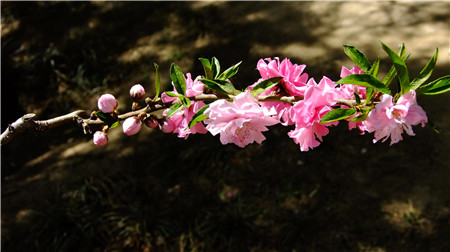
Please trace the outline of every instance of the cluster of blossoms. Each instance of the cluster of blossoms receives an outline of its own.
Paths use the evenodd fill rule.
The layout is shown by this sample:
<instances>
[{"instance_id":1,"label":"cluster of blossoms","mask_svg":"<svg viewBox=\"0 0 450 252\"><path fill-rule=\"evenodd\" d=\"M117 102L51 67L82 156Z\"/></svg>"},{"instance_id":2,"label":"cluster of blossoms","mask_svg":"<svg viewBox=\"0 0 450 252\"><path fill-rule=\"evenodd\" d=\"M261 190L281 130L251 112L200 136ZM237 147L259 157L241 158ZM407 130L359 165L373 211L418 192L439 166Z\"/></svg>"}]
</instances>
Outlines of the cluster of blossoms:
<instances>
[{"instance_id":1,"label":"cluster of blossoms","mask_svg":"<svg viewBox=\"0 0 450 252\"><path fill-rule=\"evenodd\" d=\"M299 146L301 151L307 151L320 145L323 137L328 134L330 126L335 126L342 120L348 121L348 129L358 129L362 134L374 132L374 143L380 140L385 141L390 138L391 145L402 140L402 134L414 135L412 126L421 124L422 128L428 121L425 111L416 102L416 90L420 85L413 88L406 88L392 97L388 89L373 80L378 70L378 65L369 66L362 64L360 68L357 64L351 69L342 66L340 81L335 82L324 76L318 83L304 72L306 65L293 64L289 59L269 58L259 60L256 67L262 77L255 83L243 91L235 90L229 79L237 70L237 65L220 74L214 57L212 64L201 59L205 69L205 76L198 76L193 80L190 73L184 74L175 69L171 74L173 90L153 99L147 98L147 108L140 114L127 117L122 124L123 132L128 135L133 135L139 132L143 123L152 128L159 127L164 133L175 133L181 138L186 138L193 133L220 135L221 144L233 143L241 147L255 142L260 144L266 139L262 132L268 131L268 127L279 123L292 129L287 134ZM117 118L117 102L113 95L105 94L98 101L98 108L105 114L110 114L112 118ZM133 111L139 108L138 101L145 97L145 90L139 83L130 89L130 94L133 99ZM110 127L105 126L102 131L95 132L93 142L97 145L105 145L108 139L106 133ZM155 111L155 104L159 104L164 111L161 119L150 113ZM353 49L354 55L358 55L356 49ZM291 97L287 100L281 97Z\"/></svg>"}]
</instances>

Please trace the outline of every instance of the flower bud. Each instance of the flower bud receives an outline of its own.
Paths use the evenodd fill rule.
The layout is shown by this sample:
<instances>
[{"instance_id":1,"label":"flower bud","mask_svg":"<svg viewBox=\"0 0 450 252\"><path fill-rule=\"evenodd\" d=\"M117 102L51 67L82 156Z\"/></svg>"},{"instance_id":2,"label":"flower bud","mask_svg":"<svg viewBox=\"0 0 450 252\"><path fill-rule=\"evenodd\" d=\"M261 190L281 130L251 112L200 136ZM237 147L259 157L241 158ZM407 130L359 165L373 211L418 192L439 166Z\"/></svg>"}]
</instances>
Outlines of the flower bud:
<instances>
[{"instance_id":1,"label":"flower bud","mask_svg":"<svg viewBox=\"0 0 450 252\"><path fill-rule=\"evenodd\" d=\"M142 124L138 117L134 116L135 117L130 117L126 119L123 123L123 132L127 135L129 136L137 134L140 131Z\"/></svg>"},{"instance_id":2,"label":"flower bud","mask_svg":"<svg viewBox=\"0 0 450 252\"><path fill-rule=\"evenodd\" d=\"M111 113L117 108L118 104L118 103L114 96L110 94L104 94L99 98L98 103L98 108L104 113Z\"/></svg>"},{"instance_id":3,"label":"flower bud","mask_svg":"<svg viewBox=\"0 0 450 252\"><path fill-rule=\"evenodd\" d=\"M145 95L145 90L142 85L138 84L135 84L130 90L130 95L134 100L138 100L142 99Z\"/></svg>"},{"instance_id":4,"label":"flower bud","mask_svg":"<svg viewBox=\"0 0 450 252\"><path fill-rule=\"evenodd\" d=\"M156 128L158 125L158 121L155 119L151 117L149 117L145 119L144 122L148 127L152 128Z\"/></svg>"},{"instance_id":5,"label":"flower bud","mask_svg":"<svg viewBox=\"0 0 450 252\"><path fill-rule=\"evenodd\" d=\"M96 131L93 136L93 140L94 144L99 146L103 146L107 144L108 138L105 132L101 131Z\"/></svg>"},{"instance_id":6,"label":"flower bud","mask_svg":"<svg viewBox=\"0 0 450 252\"><path fill-rule=\"evenodd\" d=\"M168 119L165 119L162 124L159 125L162 132L167 133L171 133L175 130L175 126L172 120Z\"/></svg>"}]
</instances>

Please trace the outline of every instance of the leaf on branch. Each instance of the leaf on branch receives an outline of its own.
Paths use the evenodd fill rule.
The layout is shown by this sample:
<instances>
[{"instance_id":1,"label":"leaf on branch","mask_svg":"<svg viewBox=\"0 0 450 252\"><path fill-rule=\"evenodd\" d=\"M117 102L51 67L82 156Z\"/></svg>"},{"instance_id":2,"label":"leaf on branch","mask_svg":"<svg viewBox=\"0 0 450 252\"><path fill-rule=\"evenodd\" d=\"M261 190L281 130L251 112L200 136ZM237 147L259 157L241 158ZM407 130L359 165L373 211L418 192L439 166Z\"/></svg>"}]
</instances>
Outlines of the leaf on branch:
<instances>
[{"instance_id":1,"label":"leaf on branch","mask_svg":"<svg viewBox=\"0 0 450 252\"><path fill-rule=\"evenodd\" d=\"M188 129L192 128L194 126L198 123L202 121L208 117L205 114L204 116L204 112L208 107L209 109L209 105L206 105L198 110L193 116L190 121L188 125Z\"/></svg>"},{"instance_id":2,"label":"leaf on branch","mask_svg":"<svg viewBox=\"0 0 450 252\"><path fill-rule=\"evenodd\" d=\"M400 84L400 95L407 93L411 88L411 84L409 78L408 71L405 62L402 58L402 57L395 53L395 52L382 42L379 43L381 43L383 48L388 55L394 65L396 72L397 72Z\"/></svg>"},{"instance_id":3,"label":"leaf on branch","mask_svg":"<svg viewBox=\"0 0 450 252\"><path fill-rule=\"evenodd\" d=\"M177 103L178 104L173 104L169 109L169 110L166 115L166 118L169 118L175 114L183 109L183 104Z\"/></svg>"},{"instance_id":4,"label":"leaf on branch","mask_svg":"<svg viewBox=\"0 0 450 252\"><path fill-rule=\"evenodd\" d=\"M120 121L117 121L111 125L110 128L112 129L118 127L120 123L118 122Z\"/></svg>"},{"instance_id":5,"label":"leaf on branch","mask_svg":"<svg viewBox=\"0 0 450 252\"><path fill-rule=\"evenodd\" d=\"M397 73L394 66L392 66L389 71L387 75L385 77L382 82L387 86L391 85L390 84L393 80L396 77ZM405 47L404 43L400 46L398 54L406 63L408 57L404 58L405 52Z\"/></svg>"},{"instance_id":6,"label":"leaf on branch","mask_svg":"<svg viewBox=\"0 0 450 252\"><path fill-rule=\"evenodd\" d=\"M418 89L417 90L418 92L427 95L435 95L450 91L450 75L448 75L440 78L430 83L423 85Z\"/></svg>"},{"instance_id":7,"label":"leaf on branch","mask_svg":"<svg viewBox=\"0 0 450 252\"><path fill-rule=\"evenodd\" d=\"M156 69L155 84L155 97L154 97L155 99L159 97L160 93L160 83L159 66L155 63L154 62L155 71Z\"/></svg>"},{"instance_id":8,"label":"leaf on branch","mask_svg":"<svg viewBox=\"0 0 450 252\"><path fill-rule=\"evenodd\" d=\"M230 82L222 80L216 80L200 79L200 81L208 87L220 93L225 94L237 95L238 94L242 92L240 91L235 89L233 85Z\"/></svg>"},{"instance_id":9,"label":"leaf on branch","mask_svg":"<svg viewBox=\"0 0 450 252\"><path fill-rule=\"evenodd\" d=\"M386 94L391 94L391 92L388 87L387 87L380 81L376 78L371 75L367 74L353 74L346 76L335 83L338 84L347 84L358 85L373 88L377 90Z\"/></svg>"},{"instance_id":10,"label":"leaf on branch","mask_svg":"<svg viewBox=\"0 0 450 252\"><path fill-rule=\"evenodd\" d=\"M348 45L344 45L344 51L352 60L359 68L365 72L368 72L371 67L371 66L368 60L364 54L355 47L353 46Z\"/></svg>"},{"instance_id":11,"label":"leaf on branch","mask_svg":"<svg viewBox=\"0 0 450 252\"><path fill-rule=\"evenodd\" d=\"M219 75L218 78L220 80L226 80L230 78L235 75L238 71L239 70L239 66L242 62L242 61L229 68Z\"/></svg>"},{"instance_id":12,"label":"leaf on branch","mask_svg":"<svg viewBox=\"0 0 450 252\"><path fill-rule=\"evenodd\" d=\"M175 64L173 62L170 69L170 76L176 90L179 94L185 95L186 91L186 84L185 79L183 73L179 67Z\"/></svg>"},{"instance_id":13,"label":"leaf on branch","mask_svg":"<svg viewBox=\"0 0 450 252\"><path fill-rule=\"evenodd\" d=\"M284 77L273 77L262 81L255 86L252 90L251 93L254 97L260 94L265 91L270 89L277 85L283 78Z\"/></svg>"},{"instance_id":14,"label":"leaf on branch","mask_svg":"<svg viewBox=\"0 0 450 252\"><path fill-rule=\"evenodd\" d=\"M436 53L434 55L429 61L416 78L415 77L411 83L411 88L412 90L416 90L418 88L431 76L432 72L434 69L438 56L438 49L436 49Z\"/></svg>"},{"instance_id":15,"label":"leaf on branch","mask_svg":"<svg viewBox=\"0 0 450 252\"><path fill-rule=\"evenodd\" d=\"M211 69L211 64L209 60L204 58L199 58L199 59L201 62L202 63L205 74L205 78L211 80L213 79L212 68Z\"/></svg>"},{"instance_id":16,"label":"leaf on branch","mask_svg":"<svg viewBox=\"0 0 450 252\"><path fill-rule=\"evenodd\" d=\"M213 79L217 79L218 75L219 77L220 69L220 64L218 60L216 59L218 58L213 57L212 60L211 64L212 74Z\"/></svg>"},{"instance_id":17,"label":"leaf on branch","mask_svg":"<svg viewBox=\"0 0 450 252\"><path fill-rule=\"evenodd\" d=\"M327 123L341 120L346 119L356 114L357 112L357 110L355 109L339 108L328 112L328 113L323 116L319 122L322 123Z\"/></svg>"},{"instance_id":18,"label":"leaf on branch","mask_svg":"<svg viewBox=\"0 0 450 252\"><path fill-rule=\"evenodd\" d=\"M102 112L103 111L96 111L95 113L97 117L101 120L106 124L111 126L112 125L117 121L112 117L112 115L111 114L107 114Z\"/></svg>"}]
</instances>

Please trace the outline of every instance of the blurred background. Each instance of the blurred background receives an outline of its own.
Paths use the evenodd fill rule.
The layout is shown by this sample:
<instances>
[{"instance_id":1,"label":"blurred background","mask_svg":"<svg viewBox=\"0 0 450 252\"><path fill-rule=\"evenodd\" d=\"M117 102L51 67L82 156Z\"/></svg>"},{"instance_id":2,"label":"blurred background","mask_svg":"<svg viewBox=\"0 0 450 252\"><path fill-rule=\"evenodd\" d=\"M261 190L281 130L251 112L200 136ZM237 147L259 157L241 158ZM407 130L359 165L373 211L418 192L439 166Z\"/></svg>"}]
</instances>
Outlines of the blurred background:
<instances>
[{"instance_id":1,"label":"blurred background","mask_svg":"<svg viewBox=\"0 0 450 252\"><path fill-rule=\"evenodd\" d=\"M275 126L265 133L267 140L261 145L254 144L242 149L233 145L222 146L218 138L210 135L192 135L186 140L145 127L137 136L126 137L119 128L110 132L108 146L96 147L80 127L68 125L46 132L33 132L22 135L1 149L1 251L450 251L450 221L450 110L448 93L431 97L419 97L419 103L442 133L436 135L430 127L415 127L415 137L406 136L399 144L372 143L373 134L360 135L356 130L348 131L345 122L333 128L318 148L304 153L287 135L290 127ZM324 75L338 81L342 66L353 67L352 63L343 51L343 44L356 45L372 62L379 56L383 67L390 63L378 41L382 41L395 50L404 42L411 56L407 63L411 76L417 75L438 47L440 54L432 79L449 74L450 2L381 2L1 2L1 131L25 113L36 113L39 119L47 119L79 109L95 111L98 97L104 93L112 93L119 99L119 111L128 111L131 105L127 90L135 83L140 83L154 96L154 63L159 63L163 90L171 89L168 74L172 61L195 77L204 73L198 58L218 57L224 69L242 60L240 71L232 81L242 88L253 83L260 77L255 65L260 58L272 57L289 58L294 63L307 65L306 72L318 82ZM381 67L381 76L389 70Z\"/></svg>"}]
</instances>

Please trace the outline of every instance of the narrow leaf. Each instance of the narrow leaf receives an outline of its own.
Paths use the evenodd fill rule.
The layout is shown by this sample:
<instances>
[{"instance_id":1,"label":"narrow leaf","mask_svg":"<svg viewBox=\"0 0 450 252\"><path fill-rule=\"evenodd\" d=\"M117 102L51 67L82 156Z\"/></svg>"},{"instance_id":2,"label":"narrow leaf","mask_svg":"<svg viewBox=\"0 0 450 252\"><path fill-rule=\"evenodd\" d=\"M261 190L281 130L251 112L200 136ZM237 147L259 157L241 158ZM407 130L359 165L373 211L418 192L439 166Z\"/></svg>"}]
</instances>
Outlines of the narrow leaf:
<instances>
[{"instance_id":1,"label":"narrow leaf","mask_svg":"<svg viewBox=\"0 0 450 252\"><path fill-rule=\"evenodd\" d=\"M212 75L213 79L215 79L219 76L220 70L220 64L218 60L216 60L218 59L214 57L213 56L211 65L212 71Z\"/></svg>"},{"instance_id":2,"label":"narrow leaf","mask_svg":"<svg viewBox=\"0 0 450 252\"><path fill-rule=\"evenodd\" d=\"M172 116L176 113L182 110L183 108L183 104L177 103L175 104L173 104L169 109L169 110L166 115L166 118L170 118Z\"/></svg>"},{"instance_id":3,"label":"narrow leaf","mask_svg":"<svg viewBox=\"0 0 450 252\"><path fill-rule=\"evenodd\" d=\"M347 84L358 85L367 87L371 87L377 90L386 94L391 94L391 91L380 81L376 78L371 75L367 74L353 74L351 75L345 76L345 77L336 82L336 84Z\"/></svg>"},{"instance_id":4,"label":"narrow leaf","mask_svg":"<svg viewBox=\"0 0 450 252\"><path fill-rule=\"evenodd\" d=\"M359 68L365 72L370 71L368 70L372 67L371 66L368 60L364 54L353 46L348 45L344 45L344 51L352 60Z\"/></svg>"},{"instance_id":5,"label":"narrow leaf","mask_svg":"<svg viewBox=\"0 0 450 252\"><path fill-rule=\"evenodd\" d=\"M110 128L112 129L117 127L118 125L119 127L119 121L117 121L111 125Z\"/></svg>"},{"instance_id":6,"label":"narrow leaf","mask_svg":"<svg viewBox=\"0 0 450 252\"><path fill-rule=\"evenodd\" d=\"M411 88L410 79L409 81L408 71L404 60L387 46L383 43L381 42L383 48L386 52L393 63L399 79L401 91L400 92L401 95L407 93Z\"/></svg>"},{"instance_id":7,"label":"narrow leaf","mask_svg":"<svg viewBox=\"0 0 450 252\"><path fill-rule=\"evenodd\" d=\"M236 95L240 93L240 91L236 90L232 84L227 81L216 80L200 79L200 81L208 87L220 93L225 94L229 94Z\"/></svg>"},{"instance_id":8,"label":"narrow leaf","mask_svg":"<svg viewBox=\"0 0 450 252\"><path fill-rule=\"evenodd\" d=\"M277 85L280 80L282 80L283 77L273 77L262 81L255 86L252 90L251 92L252 96L256 96L263 92L272 88Z\"/></svg>"},{"instance_id":9,"label":"narrow leaf","mask_svg":"<svg viewBox=\"0 0 450 252\"><path fill-rule=\"evenodd\" d=\"M450 75L448 75L440 78L432 82L422 86L417 90L420 93L427 95L434 95L439 94L450 91Z\"/></svg>"},{"instance_id":10,"label":"narrow leaf","mask_svg":"<svg viewBox=\"0 0 450 252\"><path fill-rule=\"evenodd\" d=\"M155 89L156 94L155 95L155 99L159 97L160 93L160 83L159 66L155 63L154 62L155 71L156 69L155 83L155 87L156 91Z\"/></svg>"},{"instance_id":11,"label":"narrow leaf","mask_svg":"<svg viewBox=\"0 0 450 252\"><path fill-rule=\"evenodd\" d=\"M201 62L202 63L205 74L205 78L208 79L212 80L213 79L211 65L209 60L204 58L199 58L199 59Z\"/></svg>"},{"instance_id":12,"label":"narrow leaf","mask_svg":"<svg viewBox=\"0 0 450 252\"><path fill-rule=\"evenodd\" d=\"M229 68L222 73L218 76L218 79L223 80L224 80L228 79L235 75L238 71L239 70L239 66L242 62L242 61Z\"/></svg>"},{"instance_id":13,"label":"narrow leaf","mask_svg":"<svg viewBox=\"0 0 450 252\"><path fill-rule=\"evenodd\" d=\"M373 64L368 73L369 74L375 77L376 79L377 77L379 69L380 61L380 60L378 57L377 59Z\"/></svg>"},{"instance_id":14,"label":"narrow leaf","mask_svg":"<svg viewBox=\"0 0 450 252\"><path fill-rule=\"evenodd\" d=\"M116 121L112 116L111 114L104 113L101 111L96 111L96 113L97 117L105 123L105 124L110 125L114 124Z\"/></svg>"},{"instance_id":15,"label":"narrow leaf","mask_svg":"<svg viewBox=\"0 0 450 252\"><path fill-rule=\"evenodd\" d=\"M421 85L430 77L435 66L438 56L438 49L436 49L436 53L434 55L429 61L419 74L411 83L411 88L412 90L416 90Z\"/></svg>"},{"instance_id":16,"label":"narrow leaf","mask_svg":"<svg viewBox=\"0 0 450 252\"><path fill-rule=\"evenodd\" d=\"M186 89L186 84L184 76L181 70L178 66L173 63L172 64L170 70L170 76L177 92L180 94L185 95Z\"/></svg>"},{"instance_id":17,"label":"narrow leaf","mask_svg":"<svg viewBox=\"0 0 450 252\"><path fill-rule=\"evenodd\" d=\"M182 97L184 96L176 93L175 93L167 91L165 92L168 96L173 97Z\"/></svg>"},{"instance_id":18,"label":"narrow leaf","mask_svg":"<svg viewBox=\"0 0 450 252\"><path fill-rule=\"evenodd\" d=\"M180 98L180 99L184 107L189 108L191 104L191 103L190 99L184 96L183 96L181 97Z\"/></svg>"},{"instance_id":19,"label":"narrow leaf","mask_svg":"<svg viewBox=\"0 0 450 252\"><path fill-rule=\"evenodd\" d=\"M198 123L202 121L208 117L205 114L204 116L204 112L208 107L209 109L209 105L207 105L201 108L194 114L189 123L188 126L189 129L196 125Z\"/></svg>"},{"instance_id":20,"label":"narrow leaf","mask_svg":"<svg viewBox=\"0 0 450 252\"><path fill-rule=\"evenodd\" d=\"M387 86L391 85L390 84L397 74L397 73L394 66L392 66L389 71L387 75L385 77L382 82ZM399 49L398 55L406 62L409 56L406 58L404 58L405 52L405 46L403 42Z\"/></svg>"},{"instance_id":21,"label":"narrow leaf","mask_svg":"<svg viewBox=\"0 0 450 252\"><path fill-rule=\"evenodd\" d=\"M328 112L328 113L323 116L319 122L322 123L327 123L342 120L350 117L356 114L357 112L357 110L355 109L339 108Z\"/></svg>"}]
</instances>

